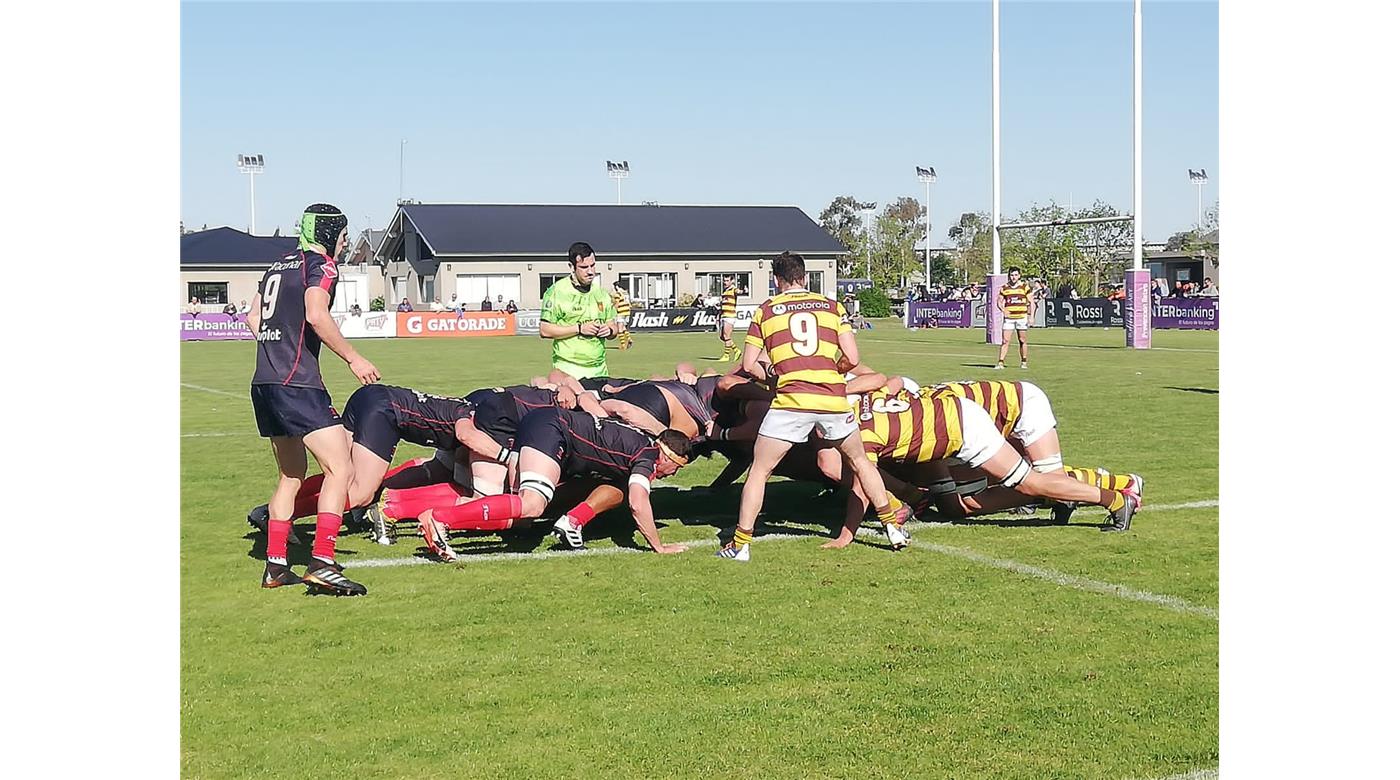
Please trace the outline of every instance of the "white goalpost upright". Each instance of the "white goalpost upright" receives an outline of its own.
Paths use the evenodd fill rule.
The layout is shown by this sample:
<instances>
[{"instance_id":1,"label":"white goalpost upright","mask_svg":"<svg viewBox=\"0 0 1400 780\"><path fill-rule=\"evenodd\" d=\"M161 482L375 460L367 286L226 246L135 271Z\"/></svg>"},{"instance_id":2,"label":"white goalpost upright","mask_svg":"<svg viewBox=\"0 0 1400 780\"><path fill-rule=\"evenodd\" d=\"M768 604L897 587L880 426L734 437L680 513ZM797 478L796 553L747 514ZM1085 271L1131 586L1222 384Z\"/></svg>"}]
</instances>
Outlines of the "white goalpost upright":
<instances>
[{"instance_id":1,"label":"white goalpost upright","mask_svg":"<svg viewBox=\"0 0 1400 780\"><path fill-rule=\"evenodd\" d=\"M1000 345L1003 337L1001 312L995 304L1006 279L1001 267L1001 230L1132 220L1133 226L1133 268L1125 274L1124 322L1127 346L1142 349L1151 348L1151 305L1149 272L1143 267L1142 244L1142 207L1141 132L1142 100L1141 69L1141 0L1134 0L1133 31L1133 202L1132 216L1071 219L1037 223L1003 223L1001 213L1000 36L1000 0L992 1L992 113L993 121L992 154L992 269L986 280L986 343Z\"/></svg>"}]
</instances>

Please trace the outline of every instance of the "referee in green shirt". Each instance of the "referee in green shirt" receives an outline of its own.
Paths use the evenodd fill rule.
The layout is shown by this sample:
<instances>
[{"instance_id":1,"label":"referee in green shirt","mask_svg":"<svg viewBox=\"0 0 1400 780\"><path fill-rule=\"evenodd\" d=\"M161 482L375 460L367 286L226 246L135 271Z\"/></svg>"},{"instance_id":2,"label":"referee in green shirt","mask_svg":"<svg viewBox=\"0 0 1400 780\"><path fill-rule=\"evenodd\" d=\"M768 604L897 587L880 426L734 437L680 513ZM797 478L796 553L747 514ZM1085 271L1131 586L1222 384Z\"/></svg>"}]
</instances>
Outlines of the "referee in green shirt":
<instances>
[{"instance_id":1,"label":"referee in green shirt","mask_svg":"<svg viewBox=\"0 0 1400 780\"><path fill-rule=\"evenodd\" d=\"M604 339L612 339L618 335L614 324L616 311L610 295L602 286L593 283L597 275L596 258L590 244L575 241L569 248L568 259L571 269L570 276L558 281L547 290L541 302L540 337L553 340L552 363L555 368L578 379L608 376Z\"/></svg>"}]
</instances>

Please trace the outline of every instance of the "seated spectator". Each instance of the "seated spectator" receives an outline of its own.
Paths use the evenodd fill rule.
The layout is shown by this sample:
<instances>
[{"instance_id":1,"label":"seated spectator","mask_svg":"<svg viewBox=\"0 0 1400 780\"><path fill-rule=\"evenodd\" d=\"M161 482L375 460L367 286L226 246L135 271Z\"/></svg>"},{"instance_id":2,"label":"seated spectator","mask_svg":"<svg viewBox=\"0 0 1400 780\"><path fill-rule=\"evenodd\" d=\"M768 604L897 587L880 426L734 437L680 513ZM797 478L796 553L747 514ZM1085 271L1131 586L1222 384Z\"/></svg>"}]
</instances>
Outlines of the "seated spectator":
<instances>
[{"instance_id":1,"label":"seated spectator","mask_svg":"<svg viewBox=\"0 0 1400 780\"><path fill-rule=\"evenodd\" d=\"M1205 297L1219 297L1219 292L1210 277L1206 277L1199 293L1200 296Z\"/></svg>"},{"instance_id":2,"label":"seated spectator","mask_svg":"<svg viewBox=\"0 0 1400 780\"><path fill-rule=\"evenodd\" d=\"M231 301L223 307L222 312L225 315L231 317L236 317L238 310Z\"/></svg>"},{"instance_id":3,"label":"seated spectator","mask_svg":"<svg viewBox=\"0 0 1400 780\"><path fill-rule=\"evenodd\" d=\"M407 297L404 297L396 308L396 311L401 312L411 312L414 310Z\"/></svg>"},{"instance_id":4,"label":"seated spectator","mask_svg":"<svg viewBox=\"0 0 1400 780\"><path fill-rule=\"evenodd\" d=\"M247 300L241 300L238 310L238 314L246 316L250 312L250 307Z\"/></svg>"},{"instance_id":5,"label":"seated spectator","mask_svg":"<svg viewBox=\"0 0 1400 780\"><path fill-rule=\"evenodd\" d=\"M518 307L513 299L506 304L505 310L509 313L514 313L518 312Z\"/></svg>"},{"instance_id":6,"label":"seated spectator","mask_svg":"<svg viewBox=\"0 0 1400 780\"><path fill-rule=\"evenodd\" d=\"M184 308L184 313L194 316L197 316L200 311L200 305L198 299L195 297L191 297L190 301Z\"/></svg>"},{"instance_id":7,"label":"seated spectator","mask_svg":"<svg viewBox=\"0 0 1400 780\"><path fill-rule=\"evenodd\" d=\"M489 296L484 297L481 303L481 311L492 311L492 303Z\"/></svg>"},{"instance_id":8,"label":"seated spectator","mask_svg":"<svg viewBox=\"0 0 1400 780\"><path fill-rule=\"evenodd\" d=\"M429 307L431 312L442 312L446 310L444 306L438 297L435 297Z\"/></svg>"},{"instance_id":9,"label":"seated spectator","mask_svg":"<svg viewBox=\"0 0 1400 780\"><path fill-rule=\"evenodd\" d=\"M448 308L459 312L464 309L464 303L458 300L458 296L455 292L451 297L451 298L448 304Z\"/></svg>"},{"instance_id":10,"label":"seated spectator","mask_svg":"<svg viewBox=\"0 0 1400 780\"><path fill-rule=\"evenodd\" d=\"M503 296L499 293L495 302L495 310L503 310L504 306Z\"/></svg>"},{"instance_id":11,"label":"seated spectator","mask_svg":"<svg viewBox=\"0 0 1400 780\"><path fill-rule=\"evenodd\" d=\"M350 308L350 315L354 317L358 317L362 316L362 309L358 303L354 303Z\"/></svg>"}]
</instances>

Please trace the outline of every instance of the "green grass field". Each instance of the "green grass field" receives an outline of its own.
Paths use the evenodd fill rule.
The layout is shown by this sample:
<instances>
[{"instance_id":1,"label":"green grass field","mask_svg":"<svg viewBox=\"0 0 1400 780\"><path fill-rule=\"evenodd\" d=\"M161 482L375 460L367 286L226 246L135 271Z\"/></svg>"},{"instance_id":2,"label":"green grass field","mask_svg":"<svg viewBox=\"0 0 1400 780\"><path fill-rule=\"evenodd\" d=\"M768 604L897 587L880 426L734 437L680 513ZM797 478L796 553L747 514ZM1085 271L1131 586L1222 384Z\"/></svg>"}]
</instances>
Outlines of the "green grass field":
<instances>
[{"instance_id":1,"label":"green grass field","mask_svg":"<svg viewBox=\"0 0 1400 780\"><path fill-rule=\"evenodd\" d=\"M182 769L190 777L709 777L1158 778L1218 766L1218 335L1158 330L1150 353L1124 349L1122 331L1033 331L1032 368L994 375L1035 381L1053 399L1067 463L1135 471L1146 478L1146 507L1127 534L1100 534L1098 510L1081 509L1068 528L1000 518L917 529L914 548L895 554L872 539L837 552L818 548L841 518L837 501L815 501L817 487L788 482L770 488L759 539L748 565L714 559L715 531L736 521L739 488L701 491L723 465L719 459L687 468L654 492L663 540L697 543L679 557L646 554L626 512L606 514L589 526L589 554L541 554L556 547L543 521L528 533L462 539L463 564L389 565L420 557L423 543L406 526L394 547L349 534L340 537L340 562L371 591L364 599L337 599L258 587L264 549L243 520L248 507L265 502L276 478L268 446L257 437L248 398L252 343L189 343L181 351ZM548 345L533 337L355 342L388 382L442 394L519 382L548 370ZM884 322L858 335L866 363L925 381L991 377L995 354L976 330L910 332ZM640 335L633 351L608 353L613 375L640 375L719 355L713 334ZM340 360L323 350L328 385L339 407L355 382ZM292 547L293 563L305 563L306 550ZM425 451L403 444L400 460Z\"/></svg>"}]
</instances>

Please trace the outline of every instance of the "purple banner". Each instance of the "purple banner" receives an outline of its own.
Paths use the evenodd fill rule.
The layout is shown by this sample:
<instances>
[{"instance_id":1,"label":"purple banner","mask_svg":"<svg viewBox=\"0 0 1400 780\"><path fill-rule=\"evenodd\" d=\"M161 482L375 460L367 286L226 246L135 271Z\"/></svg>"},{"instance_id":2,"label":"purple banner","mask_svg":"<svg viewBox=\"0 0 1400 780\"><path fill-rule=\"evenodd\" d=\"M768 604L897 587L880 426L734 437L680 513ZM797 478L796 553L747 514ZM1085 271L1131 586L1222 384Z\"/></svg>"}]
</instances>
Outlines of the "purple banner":
<instances>
[{"instance_id":1,"label":"purple banner","mask_svg":"<svg viewBox=\"0 0 1400 780\"><path fill-rule=\"evenodd\" d=\"M971 301L935 301L933 302L914 302L910 310L906 325L914 328L927 326L930 319L939 327L967 328L973 326L973 306Z\"/></svg>"},{"instance_id":2,"label":"purple banner","mask_svg":"<svg viewBox=\"0 0 1400 780\"><path fill-rule=\"evenodd\" d=\"M1128 270L1125 275L1125 298L1122 306L1125 328L1126 346L1138 349L1150 349L1152 340L1152 302L1149 289L1151 273L1147 270Z\"/></svg>"},{"instance_id":3,"label":"purple banner","mask_svg":"<svg viewBox=\"0 0 1400 780\"><path fill-rule=\"evenodd\" d=\"M250 340L254 338L242 316L231 316L220 313L198 314L180 314L180 341L201 340Z\"/></svg>"},{"instance_id":4,"label":"purple banner","mask_svg":"<svg viewBox=\"0 0 1400 780\"><path fill-rule=\"evenodd\" d=\"M1218 298L1203 297L1201 298L1164 298L1153 306L1153 327L1163 329L1217 330L1219 326Z\"/></svg>"},{"instance_id":5,"label":"purple banner","mask_svg":"<svg viewBox=\"0 0 1400 780\"><path fill-rule=\"evenodd\" d=\"M1002 331L1003 317L1001 310L997 303L1001 289L1007 281L1007 274L989 274L986 278L986 292L985 296L986 310L986 343L1000 345L1003 337Z\"/></svg>"}]
</instances>

